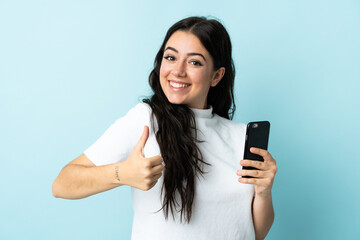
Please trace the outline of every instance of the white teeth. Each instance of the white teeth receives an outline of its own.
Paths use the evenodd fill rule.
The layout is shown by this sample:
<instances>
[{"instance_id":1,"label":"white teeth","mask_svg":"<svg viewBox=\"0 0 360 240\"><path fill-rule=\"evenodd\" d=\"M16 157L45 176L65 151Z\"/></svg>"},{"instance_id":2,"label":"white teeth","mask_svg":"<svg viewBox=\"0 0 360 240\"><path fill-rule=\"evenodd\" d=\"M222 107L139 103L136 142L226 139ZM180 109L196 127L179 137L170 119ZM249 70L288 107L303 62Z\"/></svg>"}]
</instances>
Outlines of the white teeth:
<instances>
[{"instance_id":1,"label":"white teeth","mask_svg":"<svg viewBox=\"0 0 360 240\"><path fill-rule=\"evenodd\" d=\"M170 85L173 87L178 88L183 88L188 86L191 84L181 84L173 82L170 81Z\"/></svg>"}]
</instances>

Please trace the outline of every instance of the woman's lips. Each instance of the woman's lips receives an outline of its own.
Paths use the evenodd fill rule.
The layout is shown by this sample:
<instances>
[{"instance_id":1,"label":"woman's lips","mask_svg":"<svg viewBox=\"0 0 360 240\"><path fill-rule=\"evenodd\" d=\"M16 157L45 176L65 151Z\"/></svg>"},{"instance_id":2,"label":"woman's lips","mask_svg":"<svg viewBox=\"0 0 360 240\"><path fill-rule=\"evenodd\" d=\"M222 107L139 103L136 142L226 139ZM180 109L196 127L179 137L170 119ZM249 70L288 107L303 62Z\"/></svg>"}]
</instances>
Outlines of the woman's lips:
<instances>
[{"instance_id":1,"label":"woman's lips","mask_svg":"<svg viewBox=\"0 0 360 240\"><path fill-rule=\"evenodd\" d=\"M186 83L182 82L175 81L171 80L169 80L169 84L172 89L177 90L182 90L188 88L191 84Z\"/></svg>"}]
</instances>

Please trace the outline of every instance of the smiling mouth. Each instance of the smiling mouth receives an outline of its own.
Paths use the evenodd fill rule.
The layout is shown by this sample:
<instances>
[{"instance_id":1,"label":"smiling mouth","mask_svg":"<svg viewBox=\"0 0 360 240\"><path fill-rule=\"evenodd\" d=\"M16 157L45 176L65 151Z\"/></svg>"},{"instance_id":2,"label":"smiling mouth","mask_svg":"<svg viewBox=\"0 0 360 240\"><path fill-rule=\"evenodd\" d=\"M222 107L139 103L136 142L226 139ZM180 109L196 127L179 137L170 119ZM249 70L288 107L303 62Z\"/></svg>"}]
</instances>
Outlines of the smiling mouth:
<instances>
[{"instance_id":1,"label":"smiling mouth","mask_svg":"<svg viewBox=\"0 0 360 240\"><path fill-rule=\"evenodd\" d=\"M173 88L182 89L180 88L185 88L191 85L192 84L181 83L175 82L170 80L169 82L170 86L172 86Z\"/></svg>"}]
</instances>

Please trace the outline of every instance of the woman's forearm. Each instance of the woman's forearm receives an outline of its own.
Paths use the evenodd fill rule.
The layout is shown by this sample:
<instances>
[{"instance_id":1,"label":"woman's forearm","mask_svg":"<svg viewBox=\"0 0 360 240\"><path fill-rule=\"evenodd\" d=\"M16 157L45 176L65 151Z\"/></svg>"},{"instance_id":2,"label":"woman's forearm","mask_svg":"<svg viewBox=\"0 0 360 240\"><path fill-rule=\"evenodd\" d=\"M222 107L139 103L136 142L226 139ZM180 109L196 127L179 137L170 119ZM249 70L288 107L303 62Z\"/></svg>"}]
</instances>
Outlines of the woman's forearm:
<instances>
[{"instance_id":1,"label":"woman's forearm","mask_svg":"<svg viewBox=\"0 0 360 240\"><path fill-rule=\"evenodd\" d=\"M122 185L121 177L123 170L123 162L102 166L87 166L75 164L70 164L64 167L61 171L59 175L53 183L53 195L56 197L70 199L78 199L87 197L98 193L103 192Z\"/></svg>"},{"instance_id":2,"label":"woman's forearm","mask_svg":"<svg viewBox=\"0 0 360 240\"><path fill-rule=\"evenodd\" d=\"M255 231L255 235L257 240L264 239L268 233L271 227L274 220L274 212L271 193L269 195L265 196L261 196L255 195L255 197L253 201L253 218Z\"/></svg>"}]
</instances>

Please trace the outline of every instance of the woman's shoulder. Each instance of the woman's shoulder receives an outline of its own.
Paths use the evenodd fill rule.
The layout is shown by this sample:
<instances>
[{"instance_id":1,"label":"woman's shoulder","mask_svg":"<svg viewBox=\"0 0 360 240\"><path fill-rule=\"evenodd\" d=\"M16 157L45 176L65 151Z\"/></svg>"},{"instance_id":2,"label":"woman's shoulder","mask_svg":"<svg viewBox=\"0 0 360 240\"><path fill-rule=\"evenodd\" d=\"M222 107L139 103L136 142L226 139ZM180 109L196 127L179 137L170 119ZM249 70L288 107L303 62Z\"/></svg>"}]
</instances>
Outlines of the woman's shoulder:
<instances>
[{"instance_id":1,"label":"woman's shoulder","mask_svg":"<svg viewBox=\"0 0 360 240\"><path fill-rule=\"evenodd\" d=\"M132 109L139 111L146 111L151 112L151 107L149 106L150 105L144 102L140 102L136 104Z\"/></svg>"},{"instance_id":2,"label":"woman's shoulder","mask_svg":"<svg viewBox=\"0 0 360 240\"><path fill-rule=\"evenodd\" d=\"M218 119L216 120L223 124L232 127L242 128L246 128L246 124L232 120L222 117L216 114L213 115Z\"/></svg>"},{"instance_id":3,"label":"woman's shoulder","mask_svg":"<svg viewBox=\"0 0 360 240\"><path fill-rule=\"evenodd\" d=\"M221 131L225 131L239 134L240 133L245 133L246 131L246 124L225 118L216 114L214 115L217 120L217 126L223 130Z\"/></svg>"},{"instance_id":4,"label":"woman's shoulder","mask_svg":"<svg viewBox=\"0 0 360 240\"><path fill-rule=\"evenodd\" d=\"M139 103L138 103L134 106L130 108L128 108L129 110L125 113L127 114L123 115L116 119L115 123L116 125L123 124L126 122L131 125L142 124L147 124L150 120L151 113L151 109L149 105L145 103L141 102Z\"/></svg>"},{"instance_id":5,"label":"woman's shoulder","mask_svg":"<svg viewBox=\"0 0 360 240\"><path fill-rule=\"evenodd\" d=\"M143 102L140 102L138 103L128 111L127 115L137 115L146 116L144 115L150 116L152 112L151 108L148 104Z\"/></svg>"}]
</instances>

